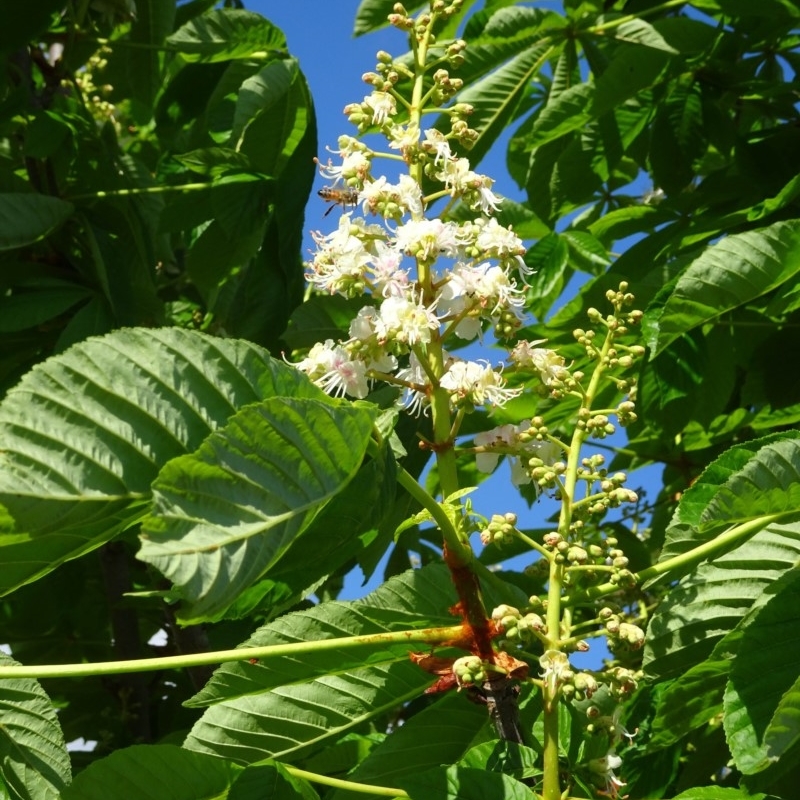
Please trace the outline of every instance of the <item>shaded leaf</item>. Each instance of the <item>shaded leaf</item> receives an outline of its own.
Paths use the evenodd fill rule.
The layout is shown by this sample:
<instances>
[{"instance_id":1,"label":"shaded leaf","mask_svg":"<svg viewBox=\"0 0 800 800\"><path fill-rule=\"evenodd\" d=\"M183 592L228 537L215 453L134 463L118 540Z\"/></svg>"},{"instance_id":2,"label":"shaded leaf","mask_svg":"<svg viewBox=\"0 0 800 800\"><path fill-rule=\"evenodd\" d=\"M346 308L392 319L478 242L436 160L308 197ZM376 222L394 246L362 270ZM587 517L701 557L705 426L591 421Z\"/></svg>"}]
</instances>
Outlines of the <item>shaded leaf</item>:
<instances>
[{"instance_id":1,"label":"shaded leaf","mask_svg":"<svg viewBox=\"0 0 800 800\"><path fill-rule=\"evenodd\" d=\"M439 767L403 780L402 787L409 795L412 800L484 800L489 797L495 800L530 800L531 790L522 783L505 774L458 766Z\"/></svg>"},{"instance_id":2,"label":"shaded leaf","mask_svg":"<svg viewBox=\"0 0 800 800\"><path fill-rule=\"evenodd\" d=\"M72 215L74 208L72 204L56 197L32 193L0 193L0 251L23 247L44 238L55 230Z\"/></svg>"},{"instance_id":3,"label":"shaded leaf","mask_svg":"<svg viewBox=\"0 0 800 800\"><path fill-rule=\"evenodd\" d=\"M94 762L76 776L75 780L61 795L62 800L106 800L110 797L118 797L127 800L195 800L202 797L224 797L242 773L241 767L225 761L166 744L152 745L136 745L122 749Z\"/></svg>"},{"instance_id":4,"label":"shaded leaf","mask_svg":"<svg viewBox=\"0 0 800 800\"><path fill-rule=\"evenodd\" d=\"M211 62L249 58L259 55L263 58L287 47L285 37L279 29L258 13L240 9L224 8L210 11L187 22L166 40L168 46L182 55L185 60L191 62L198 61Z\"/></svg>"},{"instance_id":5,"label":"shaded leaf","mask_svg":"<svg viewBox=\"0 0 800 800\"><path fill-rule=\"evenodd\" d=\"M239 776L227 796L227 800L318 800L319 796L309 783L293 775L281 764L276 762L253 765L245 769Z\"/></svg>"},{"instance_id":6,"label":"shaded leaf","mask_svg":"<svg viewBox=\"0 0 800 800\"><path fill-rule=\"evenodd\" d=\"M353 780L369 784L397 787L403 784L404 778L441 765L459 760L488 721L485 707L468 701L462 694L451 691L411 718L373 749L348 777ZM337 791L330 800L356 800L354 792Z\"/></svg>"},{"instance_id":7,"label":"shaded leaf","mask_svg":"<svg viewBox=\"0 0 800 800\"><path fill-rule=\"evenodd\" d=\"M744 632L725 695L723 721L729 746L737 767L745 774L760 772L782 757L798 738L798 696L795 687L798 682L798 665L800 661L800 637L796 634L800 620L800 571L794 570L781 587L780 591L767 602Z\"/></svg>"},{"instance_id":8,"label":"shaded leaf","mask_svg":"<svg viewBox=\"0 0 800 800\"><path fill-rule=\"evenodd\" d=\"M614 27L613 37L619 40L636 44L673 54L679 52L673 46L668 43L655 27L643 19L631 19Z\"/></svg>"}]
</instances>

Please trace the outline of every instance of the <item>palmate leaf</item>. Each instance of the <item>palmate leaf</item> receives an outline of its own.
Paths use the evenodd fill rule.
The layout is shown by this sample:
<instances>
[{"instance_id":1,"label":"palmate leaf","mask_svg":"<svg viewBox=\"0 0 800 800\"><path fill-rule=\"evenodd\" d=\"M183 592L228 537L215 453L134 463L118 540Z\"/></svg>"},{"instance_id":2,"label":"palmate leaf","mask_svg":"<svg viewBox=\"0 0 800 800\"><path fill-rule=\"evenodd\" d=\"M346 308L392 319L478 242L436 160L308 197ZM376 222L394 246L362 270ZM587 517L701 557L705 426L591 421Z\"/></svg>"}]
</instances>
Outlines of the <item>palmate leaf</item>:
<instances>
[{"instance_id":1,"label":"palmate leaf","mask_svg":"<svg viewBox=\"0 0 800 800\"><path fill-rule=\"evenodd\" d=\"M260 14L242 9L223 8L210 11L186 23L165 41L172 51L179 52L186 61L193 62L198 61L211 62L250 58L258 53L263 58L270 52L286 50L286 40L284 34Z\"/></svg>"},{"instance_id":2,"label":"palmate leaf","mask_svg":"<svg viewBox=\"0 0 800 800\"><path fill-rule=\"evenodd\" d=\"M650 621L644 657L644 668L651 676L668 677L684 672L705 660L722 637L730 633L759 600L766 588L794 566L800 556L800 522L786 525L773 524L763 529L736 549L700 566L671 590Z\"/></svg>"},{"instance_id":3,"label":"palmate leaf","mask_svg":"<svg viewBox=\"0 0 800 800\"><path fill-rule=\"evenodd\" d=\"M143 522L139 558L151 564L171 580L191 606L181 610L181 621L195 623L223 610L244 590L274 565L309 524L323 503L341 491L361 465L374 425L374 410L342 401L301 398L271 398L240 410L224 428L210 435L195 453L177 458L167 464L153 484L153 513Z\"/></svg>"},{"instance_id":4,"label":"palmate leaf","mask_svg":"<svg viewBox=\"0 0 800 800\"><path fill-rule=\"evenodd\" d=\"M800 636L797 631L800 620L800 570L795 569L782 584L779 591L763 606L744 632L725 695L723 721L729 746L737 767L745 774L755 774L780 760L800 737L800 695L797 690L800 673Z\"/></svg>"},{"instance_id":5,"label":"palmate leaf","mask_svg":"<svg viewBox=\"0 0 800 800\"><path fill-rule=\"evenodd\" d=\"M383 786L400 787L406 777L459 760L471 746L481 730L489 723L485 707L471 702L465 702L466 697L456 692L449 692L428 707L413 716L371 751L370 755L347 776L354 781ZM357 800L355 794L344 790L338 790L328 800Z\"/></svg>"},{"instance_id":6,"label":"palmate leaf","mask_svg":"<svg viewBox=\"0 0 800 800\"><path fill-rule=\"evenodd\" d=\"M183 746L245 763L269 757L293 761L326 746L360 724L376 718L420 695L433 678L408 659L409 644L389 645L375 642L364 647L343 647L317 653L311 646L300 656L279 656L254 664L239 662L221 666L208 684L189 704L198 706L214 703L194 726ZM289 614L258 630L244 645L252 646L318 640L440 626L450 626L458 621L446 611L457 599L448 572L442 565L433 565L392 578L362 601L325 603L309 611ZM490 606L496 599L488 596Z\"/></svg>"},{"instance_id":7,"label":"palmate leaf","mask_svg":"<svg viewBox=\"0 0 800 800\"><path fill-rule=\"evenodd\" d=\"M180 329L124 329L103 337L90 339L35 367L6 397L0 407L0 500L15 523L0 535L0 592L5 593L50 571L60 563L94 549L143 515L143 505L151 496L150 485L166 461L196 449L212 430L226 423L239 407L270 396L325 397L297 371L272 359L265 350L246 342L220 339Z\"/></svg>"},{"instance_id":8,"label":"palmate leaf","mask_svg":"<svg viewBox=\"0 0 800 800\"><path fill-rule=\"evenodd\" d=\"M505 128L517 115L519 104L526 95L531 80L545 64L556 46L546 40L524 49L517 55L483 79L471 85L459 94L459 101L473 106L474 112L470 119L470 126L478 132L478 137L468 153L471 165L478 164Z\"/></svg>"},{"instance_id":9,"label":"palmate leaf","mask_svg":"<svg viewBox=\"0 0 800 800\"><path fill-rule=\"evenodd\" d=\"M57 800L60 791L71 781L71 769L69 755L53 704L36 680L29 679L5 679L0 682L0 787L5 786L12 800ZM0 652L0 664L7 666L18 664L11 658Z\"/></svg>"},{"instance_id":10,"label":"palmate leaf","mask_svg":"<svg viewBox=\"0 0 800 800\"><path fill-rule=\"evenodd\" d=\"M686 268L672 289L666 302L648 311L643 321L643 330L654 357L671 342L689 330L717 319L720 315L737 308L796 278L800 267L800 220L791 220L777 223L765 228L729 236L708 248Z\"/></svg>"},{"instance_id":11,"label":"palmate leaf","mask_svg":"<svg viewBox=\"0 0 800 800\"><path fill-rule=\"evenodd\" d=\"M524 784L505 774L455 765L448 767L439 767L415 776L404 778L401 786L409 795L412 800L484 800L488 798L495 800L531 800L531 790Z\"/></svg>"},{"instance_id":12,"label":"palmate leaf","mask_svg":"<svg viewBox=\"0 0 800 800\"><path fill-rule=\"evenodd\" d=\"M33 193L0 193L0 251L26 246L42 239L55 230L72 215L74 208L72 204L55 197Z\"/></svg>"},{"instance_id":13,"label":"palmate leaf","mask_svg":"<svg viewBox=\"0 0 800 800\"><path fill-rule=\"evenodd\" d=\"M433 565L393 578L362 600L350 602L331 601L308 610L288 614L258 629L240 647L255 647L383 633L413 628L457 625L457 620L447 610L457 599L446 569L440 565ZM218 668L206 686L186 704L191 707L203 707L244 696L262 693L287 684L301 684L334 671L356 669L368 663L382 664L408 660L409 645L405 644L381 644L373 642L357 648L351 646L315 653L311 648L301 656L282 656L266 659L255 665L245 661L227 663Z\"/></svg>"},{"instance_id":14,"label":"palmate leaf","mask_svg":"<svg viewBox=\"0 0 800 800\"><path fill-rule=\"evenodd\" d=\"M800 513L800 433L790 431L746 442L729 449L707 467L695 483L683 495L667 533L659 561L665 561L713 539L723 528L769 516L778 515L790 517Z\"/></svg>"},{"instance_id":15,"label":"palmate leaf","mask_svg":"<svg viewBox=\"0 0 800 800\"><path fill-rule=\"evenodd\" d=\"M201 754L187 751L173 745L137 745L125 748L94 762L79 774L61 796L62 800L107 800L113 796L129 800L194 800L198 798L225 797L243 771L240 766ZM262 794L266 799L272 795Z\"/></svg>"}]
</instances>

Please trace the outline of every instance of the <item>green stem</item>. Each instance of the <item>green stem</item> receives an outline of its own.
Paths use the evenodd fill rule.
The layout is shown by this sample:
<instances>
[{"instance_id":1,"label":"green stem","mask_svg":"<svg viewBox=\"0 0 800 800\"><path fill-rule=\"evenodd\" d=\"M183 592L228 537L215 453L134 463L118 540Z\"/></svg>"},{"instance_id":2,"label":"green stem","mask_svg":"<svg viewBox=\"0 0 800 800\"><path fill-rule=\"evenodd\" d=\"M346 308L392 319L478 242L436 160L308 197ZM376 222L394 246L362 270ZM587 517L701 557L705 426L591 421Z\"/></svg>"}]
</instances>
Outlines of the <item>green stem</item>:
<instances>
[{"instance_id":1,"label":"green stem","mask_svg":"<svg viewBox=\"0 0 800 800\"><path fill-rule=\"evenodd\" d=\"M711 540L685 553L678 555L633 574L633 578L639 585L651 579L671 572L676 569L682 572L732 547L753 535L763 528L789 515L780 513L761 517L733 527ZM620 591L621 587L617 584L609 582L588 589L575 595L562 597L562 604L573 606L602 596Z\"/></svg>"},{"instance_id":2,"label":"green stem","mask_svg":"<svg viewBox=\"0 0 800 800\"><path fill-rule=\"evenodd\" d=\"M84 677L98 675L111 675L210 665L251 659L266 660L272 658L342 649L369 648L388 644L419 643L434 645L454 640L464 632L461 626L446 627L404 631L290 643L177 656L106 662L34 666L0 666L0 678L29 678Z\"/></svg>"},{"instance_id":3,"label":"green stem","mask_svg":"<svg viewBox=\"0 0 800 800\"><path fill-rule=\"evenodd\" d=\"M545 681L543 692L543 713L544 753L543 800L561 800L561 789L559 775L559 728L558 724L559 704L559 687L553 682ZM588 435L585 428L576 426L568 450L567 468L564 474L558 531L565 540L569 540L575 503L578 468L580 464L581 448ZM569 637L571 632L562 630L563 585L565 566L553 558L550 564L547 616L548 649L561 651L564 646L561 636ZM583 406L591 411L591 404L598 391L605 368L604 364L607 354L613 343L614 333L608 330L583 400Z\"/></svg>"},{"instance_id":4,"label":"green stem","mask_svg":"<svg viewBox=\"0 0 800 800\"><path fill-rule=\"evenodd\" d=\"M170 186L170 185L147 187L100 191L84 194L76 195L64 198L70 202L111 197L119 197L149 194L158 194L168 192L184 192L206 190L212 188L212 183L193 183Z\"/></svg>"},{"instance_id":5,"label":"green stem","mask_svg":"<svg viewBox=\"0 0 800 800\"><path fill-rule=\"evenodd\" d=\"M659 5L649 8L638 13L628 15L594 26L587 28L586 32L600 34L632 21L656 14L660 12L681 6L687 5L687 0L668 0Z\"/></svg>"},{"instance_id":6,"label":"green stem","mask_svg":"<svg viewBox=\"0 0 800 800\"><path fill-rule=\"evenodd\" d=\"M309 781L349 791L385 797L396 797L409 798L408 794L402 790L389 787L371 785L327 776L286 765L282 765L286 771L295 776Z\"/></svg>"}]
</instances>

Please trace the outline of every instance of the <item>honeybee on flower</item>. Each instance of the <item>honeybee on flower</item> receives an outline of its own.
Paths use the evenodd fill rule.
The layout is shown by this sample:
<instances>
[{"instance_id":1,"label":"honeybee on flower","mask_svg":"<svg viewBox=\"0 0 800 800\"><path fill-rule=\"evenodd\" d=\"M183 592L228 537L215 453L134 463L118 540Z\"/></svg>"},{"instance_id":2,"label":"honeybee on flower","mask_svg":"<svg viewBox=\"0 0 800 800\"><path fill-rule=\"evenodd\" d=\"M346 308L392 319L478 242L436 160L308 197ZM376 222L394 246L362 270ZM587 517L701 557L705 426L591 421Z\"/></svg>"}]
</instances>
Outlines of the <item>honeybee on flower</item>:
<instances>
[{"instance_id":1,"label":"honeybee on flower","mask_svg":"<svg viewBox=\"0 0 800 800\"><path fill-rule=\"evenodd\" d=\"M350 187L331 187L324 187L318 191L318 195L324 200L331 203L323 216L327 216L333 209L337 205L343 209L347 206L357 206L359 193L357 189Z\"/></svg>"}]
</instances>

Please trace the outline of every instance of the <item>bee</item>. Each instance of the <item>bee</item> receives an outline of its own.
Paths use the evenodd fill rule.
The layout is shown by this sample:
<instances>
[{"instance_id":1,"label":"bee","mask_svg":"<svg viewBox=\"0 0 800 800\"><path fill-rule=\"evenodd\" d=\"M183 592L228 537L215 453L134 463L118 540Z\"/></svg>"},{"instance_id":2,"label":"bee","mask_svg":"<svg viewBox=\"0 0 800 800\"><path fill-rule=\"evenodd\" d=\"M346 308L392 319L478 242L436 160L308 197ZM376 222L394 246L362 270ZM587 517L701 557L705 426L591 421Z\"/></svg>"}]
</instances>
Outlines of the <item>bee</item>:
<instances>
[{"instance_id":1,"label":"bee","mask_svg":"<svg viewBox=\"0 0 800 800\"><path fill-rule=\"evenodd\" d=\"M327 216L332 211L334 207L338 205L344 208L349 205L355 206L358 202L358 190L354 188L350 187L337 188L333 187L324 187L318 191L318 195L324 200L331 203L330 207L328 208L323 216Z\"/></svg>"}]
</instances>

